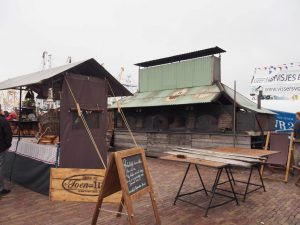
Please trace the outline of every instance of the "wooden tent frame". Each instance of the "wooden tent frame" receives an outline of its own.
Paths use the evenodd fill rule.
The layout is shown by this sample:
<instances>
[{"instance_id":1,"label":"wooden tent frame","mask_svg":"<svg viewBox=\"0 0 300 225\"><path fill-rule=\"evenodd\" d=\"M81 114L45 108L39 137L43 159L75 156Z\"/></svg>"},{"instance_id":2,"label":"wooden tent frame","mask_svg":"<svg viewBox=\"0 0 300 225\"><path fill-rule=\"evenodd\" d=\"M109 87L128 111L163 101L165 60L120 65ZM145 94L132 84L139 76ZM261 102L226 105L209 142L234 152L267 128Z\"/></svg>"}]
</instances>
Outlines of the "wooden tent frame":
<instances>
[{"instance_id":1,"label":"wooden tent frame","mask_svg":"<svg viewBox=\"0 0 300 225\"><path fill-rule=\"evenodd\" d=\"M291 164L293 160L292 155L294 144L294 132L291 132L290 137L288 153L286 165L284 166L285 168L285 175L284 179L276 178L269 176L263 176L264 168L265 165L273 165L268 163L267 162L266 160L264 161L264 165L262 165L261 170L261 174L265 180L266 179L267 179L279 181L284 181L286 184L288 181L289 173L291 168ZM270 142L271 131L268 131L267 134L266 140L264 148L264 150L270 150L268 146L269 146Z\"/></svg>"}]
</instances>

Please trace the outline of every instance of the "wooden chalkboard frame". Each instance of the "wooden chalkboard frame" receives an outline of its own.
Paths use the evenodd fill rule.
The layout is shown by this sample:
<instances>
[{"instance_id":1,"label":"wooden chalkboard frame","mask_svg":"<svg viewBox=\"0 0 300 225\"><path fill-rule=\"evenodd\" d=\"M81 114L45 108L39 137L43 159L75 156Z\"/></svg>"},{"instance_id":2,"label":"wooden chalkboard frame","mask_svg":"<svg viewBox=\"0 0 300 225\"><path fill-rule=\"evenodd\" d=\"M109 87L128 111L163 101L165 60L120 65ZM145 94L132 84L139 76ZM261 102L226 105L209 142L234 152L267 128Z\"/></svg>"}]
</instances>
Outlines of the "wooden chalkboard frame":
<instances>
[{"instance_id":1,"label":"wooden chalkboard frame","mask_svg":"<svg viewBox=\"0 0 300 225\"><path fill-rule=\"evenodd\" d=\"M117 152L111 154L106 172L100 192L96 208L93 216L92 225L96 225L100 210L101 206L104 198L109 196L121 190L122 192L122 197L121 202L119 208L119 212L121 212L125 203L128 215L129 224L136 225L136 221L133 208L133 201L149 193L151 200L155 218L156 224L160 225L161 223L156 202L153 191L151 178L146 159L145 153L143 148L139 147L134 148ZM140 190L130 195L125 174L125 170L122 159L132 156L140 154L143 165L145 177L148 185ZM121 216L118 213L117 216Z\"/></svg>"}]
</instances>

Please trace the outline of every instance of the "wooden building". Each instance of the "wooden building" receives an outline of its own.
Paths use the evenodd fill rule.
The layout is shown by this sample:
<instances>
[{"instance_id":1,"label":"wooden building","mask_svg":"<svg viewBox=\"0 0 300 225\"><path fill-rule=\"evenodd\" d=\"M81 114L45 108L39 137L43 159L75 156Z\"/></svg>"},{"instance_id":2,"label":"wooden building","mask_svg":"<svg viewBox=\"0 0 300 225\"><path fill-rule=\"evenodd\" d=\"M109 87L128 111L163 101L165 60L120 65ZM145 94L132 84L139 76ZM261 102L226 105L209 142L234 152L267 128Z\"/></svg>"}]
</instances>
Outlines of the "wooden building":
<instances>
[{"instance_id":1,"label":"wooden building","mask_svg":"<svg viewBox=\"0 0 300 225\"><path fill-rule=\"evenodd\" d=\"M179 146L193 148L205 148L236 144L236 146L247 147L258 147L265 131L274 130L275 117L273 112L265 109L258 109L256 104L227 86L221 83L221 59L220 54L226 51L216 47L185 54L173 56L136 64L139 68L139 91L132 96L124 98L120 102L129 124L138 144L144 147L148 155L154 156L162 152ZM119 148L133 147L133 142L121 118L117 113L116 104L111 107L115 112L114 147ZM236 103L234 108L234 98Z\"/></svg>"}]
</instances>

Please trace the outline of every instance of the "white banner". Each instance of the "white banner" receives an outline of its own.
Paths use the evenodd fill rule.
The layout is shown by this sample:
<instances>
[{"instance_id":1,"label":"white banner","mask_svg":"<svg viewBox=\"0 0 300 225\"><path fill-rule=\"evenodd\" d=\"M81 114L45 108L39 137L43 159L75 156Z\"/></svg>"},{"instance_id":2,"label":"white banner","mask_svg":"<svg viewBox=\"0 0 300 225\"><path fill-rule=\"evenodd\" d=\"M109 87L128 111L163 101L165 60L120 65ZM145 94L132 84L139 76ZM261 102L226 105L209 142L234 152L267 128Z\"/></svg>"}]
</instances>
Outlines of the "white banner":
<instances>
[{"instance_id":1,"label":"white banner","mask_svg":"<svg viewBox=\"0 0 300 225\"><path fill-rule=\"evenodd\" d=\"M252 79L251 86L274 85L290 84L294 84L296 83L300 84L300 69L298 70L278 71L264 71L258 70L260 71L256 72Z\"/></svg>"},{"instance_id":2,"label":"white banner","mask_svg":"<svg viewBox=\"0 0 300 225\"><path fill-rule=\"evenodd\" d=\"M300 63L291 63L289 64L285 64L276 67L272 66L256 68L253 76L251 82L251 87L250 96L252 96L252 99L258 95L258 91L261 90L263 91L263 99L270 100L300 100Z\"/></svg>"}]
</instances>

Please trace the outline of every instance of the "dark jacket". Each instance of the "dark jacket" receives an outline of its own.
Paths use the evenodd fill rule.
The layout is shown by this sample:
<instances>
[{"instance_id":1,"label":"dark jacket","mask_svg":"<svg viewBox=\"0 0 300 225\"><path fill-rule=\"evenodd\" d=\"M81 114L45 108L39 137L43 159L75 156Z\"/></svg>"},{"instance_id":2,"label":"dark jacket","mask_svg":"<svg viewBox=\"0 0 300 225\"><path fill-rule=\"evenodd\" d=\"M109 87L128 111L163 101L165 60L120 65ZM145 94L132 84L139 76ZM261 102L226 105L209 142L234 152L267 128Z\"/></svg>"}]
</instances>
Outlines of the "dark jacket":
<instances>
[{"instance_id":1,"label":"dark jacket","mask_svg":"<svg viewBox=\"0 0 300 225\"><path fill-rule=\"evenodd\" d=\"M12 138L12 132L9 124L3 116L0 116L0 153L6 150L11 146Z\"/></svg>"},{"instance_id":2,"label":"dark jacket","mask_svg":"<svg viewBox=\"0 0 300 225\"><path fill-rule=\"evenodd\" d=\"M296 120L295 124L294 125L294 135L295 139L300 139L300 120Z\"/></svg>"}]
</instances>

